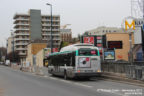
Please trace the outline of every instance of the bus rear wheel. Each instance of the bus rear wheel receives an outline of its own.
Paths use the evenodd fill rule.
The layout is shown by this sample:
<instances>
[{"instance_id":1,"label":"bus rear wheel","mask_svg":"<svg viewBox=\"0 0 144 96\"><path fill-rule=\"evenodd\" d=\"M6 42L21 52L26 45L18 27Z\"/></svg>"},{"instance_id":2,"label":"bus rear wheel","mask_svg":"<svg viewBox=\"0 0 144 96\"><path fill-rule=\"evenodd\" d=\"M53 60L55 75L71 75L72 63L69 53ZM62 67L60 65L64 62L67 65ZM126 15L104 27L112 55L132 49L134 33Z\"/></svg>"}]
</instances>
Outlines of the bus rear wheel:
<instances>
[{"instance_id":1,"label":"bus rear wheel","mask_svg":"<svg viewBox=\"0 0 144 96\"><path fill-rule=\"evenodd\" d=\"M64 75L64 79L67 80L68 78L65 70Z\"/></svg>"}]
</instances>

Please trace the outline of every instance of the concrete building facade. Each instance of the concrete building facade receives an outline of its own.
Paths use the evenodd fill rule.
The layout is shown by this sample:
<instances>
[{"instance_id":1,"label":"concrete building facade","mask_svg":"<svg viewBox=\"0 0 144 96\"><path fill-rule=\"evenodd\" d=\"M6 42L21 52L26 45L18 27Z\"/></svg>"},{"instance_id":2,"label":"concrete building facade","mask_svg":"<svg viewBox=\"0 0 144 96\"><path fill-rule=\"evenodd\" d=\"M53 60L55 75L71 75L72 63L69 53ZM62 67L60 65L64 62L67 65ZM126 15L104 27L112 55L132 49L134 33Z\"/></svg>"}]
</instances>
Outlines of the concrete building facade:
<instances>
[{"instance_id":1,"label":"concrete building facade","mask_svg":"<svg viewBox=\"0 0 144 96\"><path fill-rule=\"evenodd\" d=\"M13 47L13 43L12 45L13 38L11 37L10 36L7 40L7 53L8 55L11 51L12 53Z\"/></svg>"},{"instance_id":2,"label":"concrete building facade","mask_svg":"<svg viewBox=\"0 0 144 96\"><path fill-rule=\"evenodd\" d=\"M86 31L86 34L89 35L105 35L107 33L123 33L124 31L123 32L122 28L113 27L109 27L101 26L103 27L98 27L98 28Z\"/></svg>"},{"instance_id":3,"label":"concrete building facade","mask_svg":"<svg viewBox=\"0 0 144 96\"><path fill-rule=\"evenodd\" d=\"M27 46L29 42L36 40L41 40L47 42L47 46L50 47L50 43L51 21L51 16L49 15L42 15L40 10L36 10L32 9L26 14L15 14L14 17L13 16L15 27L14 25L15 32L14 30L15 36L15 50L19 52L19 56L21 57L21 62L26 61L27 50ZM53 41L53 46L54 48L58 48L60 44L60 16L58 15L53 15L52 33Z\"/></svg>"},{"instance_id":4,"label":"concrete building facade","mask_svg":"<svg viewBox=\"0 0 144 96\"><path fill-rule=\"evenodd\" d=\"M27 55L26 61L29 62L30 66L35 66L37 61L36 60L36 54L43 49L46 48L47 44L45 43L30 43L29 45L28 43L27 50L28 50ZM40 56L39 58L41 58Z\"/></svg>"},{"instance_id":5,"label":"concrete building facade","mask_svg":"<svg viewBox=\"0 0 144 96\"><path fill-rule=\"evenodd\" d=\"M14 38L15 34L13 33L12 32L10 37L8 37L7 42L7 46L6 44L7 48L7 54L11 53L10 52L14 51L14 46L15 42L14 44Z\"/></svg>"},{"instance_id":6,"label":"concrete building facade","mask_svg":"<svg viewBox=\"0 0 144 96\"><path fill-rule=\"evenodd\" d=\"M72 38L72 34L71 29L60 29L61 39L62 41L67 42L71 42Z\"/></svg>"}]
</instances>

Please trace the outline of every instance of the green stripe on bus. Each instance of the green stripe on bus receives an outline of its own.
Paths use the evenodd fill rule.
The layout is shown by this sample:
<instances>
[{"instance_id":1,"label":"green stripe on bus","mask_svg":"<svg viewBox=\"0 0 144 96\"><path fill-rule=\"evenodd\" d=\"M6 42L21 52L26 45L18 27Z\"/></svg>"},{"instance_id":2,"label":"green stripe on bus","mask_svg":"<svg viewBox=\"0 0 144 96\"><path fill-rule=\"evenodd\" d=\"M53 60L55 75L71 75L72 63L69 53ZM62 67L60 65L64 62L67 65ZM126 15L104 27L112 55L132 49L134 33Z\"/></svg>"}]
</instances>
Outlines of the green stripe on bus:
<instances>
[{"instance_id":1,"label":"green stripe on bus","mask_svg":"<svg viewBox=\"0 0 144 96\"><path fill-rule=\"evenodd\" d=\"M76 50L76 56L78 56L78 50Z\"/></svg>"}]
</instances>

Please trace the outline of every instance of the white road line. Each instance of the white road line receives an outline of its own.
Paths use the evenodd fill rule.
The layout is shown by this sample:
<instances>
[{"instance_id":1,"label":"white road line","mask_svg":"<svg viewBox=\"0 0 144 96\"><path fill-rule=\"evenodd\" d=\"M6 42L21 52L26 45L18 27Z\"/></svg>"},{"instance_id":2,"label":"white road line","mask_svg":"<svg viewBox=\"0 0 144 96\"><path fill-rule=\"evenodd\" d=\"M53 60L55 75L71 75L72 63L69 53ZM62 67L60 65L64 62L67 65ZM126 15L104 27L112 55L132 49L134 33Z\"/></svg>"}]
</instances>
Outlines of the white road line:
<instances>
[{"instance_id":1,"label":"white road line","mask_svg":"<svg viewBox=\"0 0 144 96\"><path fill-rule=\"evenodd\" d=\"M46 75L43 77L47 78L49 76Z\"/></svg>"},{"instance_id":2,"label":"white road line","mask_svg":"<svg viewBox=\"0 0 144 96\"><path fill-rule=\"evenodd\" d=\"M72 81L65 80L52 77L49 77L50 79L57 80L61 81L66 83L73 84L80 86L87 87L88 88L92 88L94 86L91 86L79 83L76 83Z\"/></svg>"},{"instance_id":3,"label":"white road line","mask_svg":"<svg viewBox=\"0 0 144 96\"><path fill-rule=\"evenodd\" d=\"M92 88L94 86L91 86L79 83L75 83L73 84L85 87Z\"/></svg>"}]
</instances>

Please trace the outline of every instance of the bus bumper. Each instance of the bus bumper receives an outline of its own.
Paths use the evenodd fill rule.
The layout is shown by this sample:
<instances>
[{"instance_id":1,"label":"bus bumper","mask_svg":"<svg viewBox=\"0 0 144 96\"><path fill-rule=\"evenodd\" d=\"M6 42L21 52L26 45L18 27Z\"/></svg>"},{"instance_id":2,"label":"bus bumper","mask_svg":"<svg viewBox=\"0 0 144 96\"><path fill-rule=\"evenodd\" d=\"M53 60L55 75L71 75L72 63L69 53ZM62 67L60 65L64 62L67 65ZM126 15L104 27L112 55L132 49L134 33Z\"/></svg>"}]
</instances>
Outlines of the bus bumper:
<instances>
[{"instance_id":1,"label":"bus bumper","mask_svg":"<svg viewBox=\"0 0 144 96\"><path fill-rule=\"evenodd\" d=\"M100 72L98 73L75 73L75 77L94 77L101 76L102 73Z\"/></svg>"}]
</instances>

